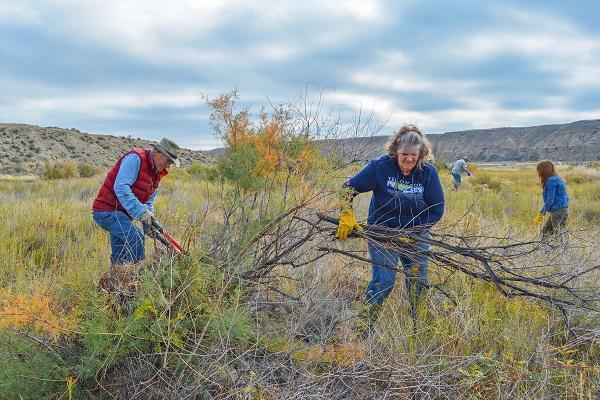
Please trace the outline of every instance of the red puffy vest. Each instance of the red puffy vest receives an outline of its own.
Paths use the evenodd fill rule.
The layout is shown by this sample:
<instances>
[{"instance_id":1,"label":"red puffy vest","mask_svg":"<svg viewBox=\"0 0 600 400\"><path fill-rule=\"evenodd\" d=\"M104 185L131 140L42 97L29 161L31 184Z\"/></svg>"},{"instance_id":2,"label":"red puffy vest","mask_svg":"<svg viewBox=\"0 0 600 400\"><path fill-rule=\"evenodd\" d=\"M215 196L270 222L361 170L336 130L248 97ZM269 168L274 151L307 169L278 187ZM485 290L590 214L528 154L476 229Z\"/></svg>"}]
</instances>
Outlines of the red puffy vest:
<instances>
[{"instance_id":1,"label":"red puffy vest","mask_svg":"<svg viewBox=\"0 0 600 400\"><path fill-rule=\"evenodd\" d=\"M93 211L121 211L127 213L118 200L114 190L114 184L123 158L129 154L136 154L140 157L141 161L140 169L136 180L131 187L133 193L141 203L145 204L153 194L157 188L161 179L168 173L166 169L157 173L154 170L154 164L150 149L136 148L123 155L110 170L93 203L92 207Z\"/></svg>"}]
</instances>

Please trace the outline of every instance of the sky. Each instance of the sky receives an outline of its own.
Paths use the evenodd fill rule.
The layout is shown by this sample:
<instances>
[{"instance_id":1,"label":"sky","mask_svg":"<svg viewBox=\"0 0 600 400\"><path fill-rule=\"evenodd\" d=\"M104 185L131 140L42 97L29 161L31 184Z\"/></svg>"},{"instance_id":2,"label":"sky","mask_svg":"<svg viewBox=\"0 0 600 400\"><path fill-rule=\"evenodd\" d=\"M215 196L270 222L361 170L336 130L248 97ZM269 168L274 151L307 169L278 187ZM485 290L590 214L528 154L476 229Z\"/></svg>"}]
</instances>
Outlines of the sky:
<instances>
[{"instance_id":1,"label":"sky","mask_svg":"<svg viewBox=\"0 0 600 400\"><path fill-rule=\"evenodd\" d=\"M107 133L156 140L166 136L191 149L210 149L223 145L210 129L208 99L237 89L240 105L257 115L260 109L305 96L310 104L320 99L324 109L344 109L376 114L384 124L381 134L387 134L405 123L413 123L429 134L456 130L550 124L600 118L600 4L595 1L491 1L277 0L168 0L0 0L0 121L72 128L91 133Z\"/></svg>"}]
</instances>

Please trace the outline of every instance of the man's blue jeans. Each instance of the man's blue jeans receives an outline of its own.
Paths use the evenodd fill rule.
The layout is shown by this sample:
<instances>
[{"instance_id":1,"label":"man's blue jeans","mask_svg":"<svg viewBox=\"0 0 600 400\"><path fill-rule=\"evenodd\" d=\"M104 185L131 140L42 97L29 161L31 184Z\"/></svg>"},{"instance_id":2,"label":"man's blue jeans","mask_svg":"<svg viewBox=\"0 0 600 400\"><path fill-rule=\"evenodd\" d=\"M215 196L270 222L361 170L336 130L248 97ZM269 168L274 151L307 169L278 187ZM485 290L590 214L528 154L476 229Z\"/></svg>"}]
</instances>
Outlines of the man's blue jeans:
<instances>
[{"instance_id":1,"label":"man's blue jeans","mask_svg":"<svg viewBox=\"0 0 600 400\"><path fill-rule=\"evenodd\" d=\"M126 263L136 263L144 259L144 235L141 229L134 225L133 221L124 213L119 211L111 212L93 211L93 218L97 225L109 232L111 247L111 265Z\"/></svg>"},{"instance_id":2,"label":"man's blue jeans","mask_svg":"<svg viewBox=\"0 0 600 400\"><path fill-rule=\"evenodd\" d=\"M407 251L400 253L396 251L388 249L377 243L369 242L368 247L372 262L372 277L366 289L365 296L367 302L373 304L381 304L394 287L397 271L391 268L398 269L398 261L401 261L405 276L406 287L410 294L412 291L417 297L423 289L429 285L427 269L428 267L428 256L425 254L431 245L424 243L416 243L406 248ZM418 265L418 274L412 271L415 265ZM425 234L424 238L430 238L429 234ZM413 247L414 251L409 250Z\"/></svg>"},{"instance_id":3,"label":"man's blue jeans","mask_svg":"<svg viewBox=\"0 0 600 400\"><path fill-rule=\"evenodd\" d=\"M461 185L461 174L453 173L452 174L452 175L454 179L454 189L459 189Z\"/></svg>"}]
</instances>

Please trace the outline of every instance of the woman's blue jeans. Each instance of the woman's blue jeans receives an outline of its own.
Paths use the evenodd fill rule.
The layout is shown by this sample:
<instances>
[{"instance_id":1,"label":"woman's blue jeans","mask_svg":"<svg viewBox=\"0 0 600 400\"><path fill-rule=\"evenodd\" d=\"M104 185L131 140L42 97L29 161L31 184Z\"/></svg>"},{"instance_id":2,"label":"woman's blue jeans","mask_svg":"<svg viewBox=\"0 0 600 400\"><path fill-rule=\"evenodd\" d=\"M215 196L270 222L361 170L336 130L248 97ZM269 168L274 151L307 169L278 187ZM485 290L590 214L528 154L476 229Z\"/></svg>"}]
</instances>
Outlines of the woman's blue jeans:
<instances>
[{"instance_id":1,"label":"woman's blue jeans","mask_svg":"<svg viewBox=\"0 0 600 400\"><path fill-rule=\"evenodd\" d=\"M108 232L110 237L111 251L111 265L126 263L136 263L144 259L144 235L141 229L133 224L133 222L125 213L118 211L111 212L93 211L93 218L97 225Z\"/></svg>"},{"instance_id":2,"label":"woman's blue jeans","mask_svg":"<svg viewBox=\"0 0 600 400\"><path fill-rule=\"evenodd\" d=\"M384 248L380 243L369 242L368 247L372 262L372 277L367 287L365 294L366 301L371 304L381 304L393 289L397 273L398 265L398 261L401 261L405 276L405 282L408 292L413 294L418 297L422 290L429 285L428 276L428 257L426 253L430 246L428 243L417 242L411 245L407 245L406 250L400 252ZM418 265L418 273L412 270ZM429 234L422 236L427 239L430 238Z\"/></svg>"}]
</instances>

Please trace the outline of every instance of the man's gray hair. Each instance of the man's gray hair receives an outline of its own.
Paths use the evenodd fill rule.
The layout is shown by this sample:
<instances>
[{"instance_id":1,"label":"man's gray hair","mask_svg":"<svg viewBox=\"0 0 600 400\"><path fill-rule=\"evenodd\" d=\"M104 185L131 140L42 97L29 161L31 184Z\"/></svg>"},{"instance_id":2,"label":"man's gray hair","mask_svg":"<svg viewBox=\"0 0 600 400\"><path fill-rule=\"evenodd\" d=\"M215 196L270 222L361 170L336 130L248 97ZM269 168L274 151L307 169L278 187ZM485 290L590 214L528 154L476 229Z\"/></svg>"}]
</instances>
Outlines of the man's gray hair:
<instances>
[{"instance_id":1,"label":"man's gray hair","mask_svg":"<svg viewBox=\"0 0 600 400\"><path fill-rule=\"evenodd\" d=\"M433 160L433 156L430 143L422 132L415 125L405 125L397 132L392 135L388 140L385 147L388 156L396 159L398 152L399 152L405 149L416 149L419 153L419 158L416 166L420 169L424 166L427 160Z\"/></svg>"}]
</instances>

